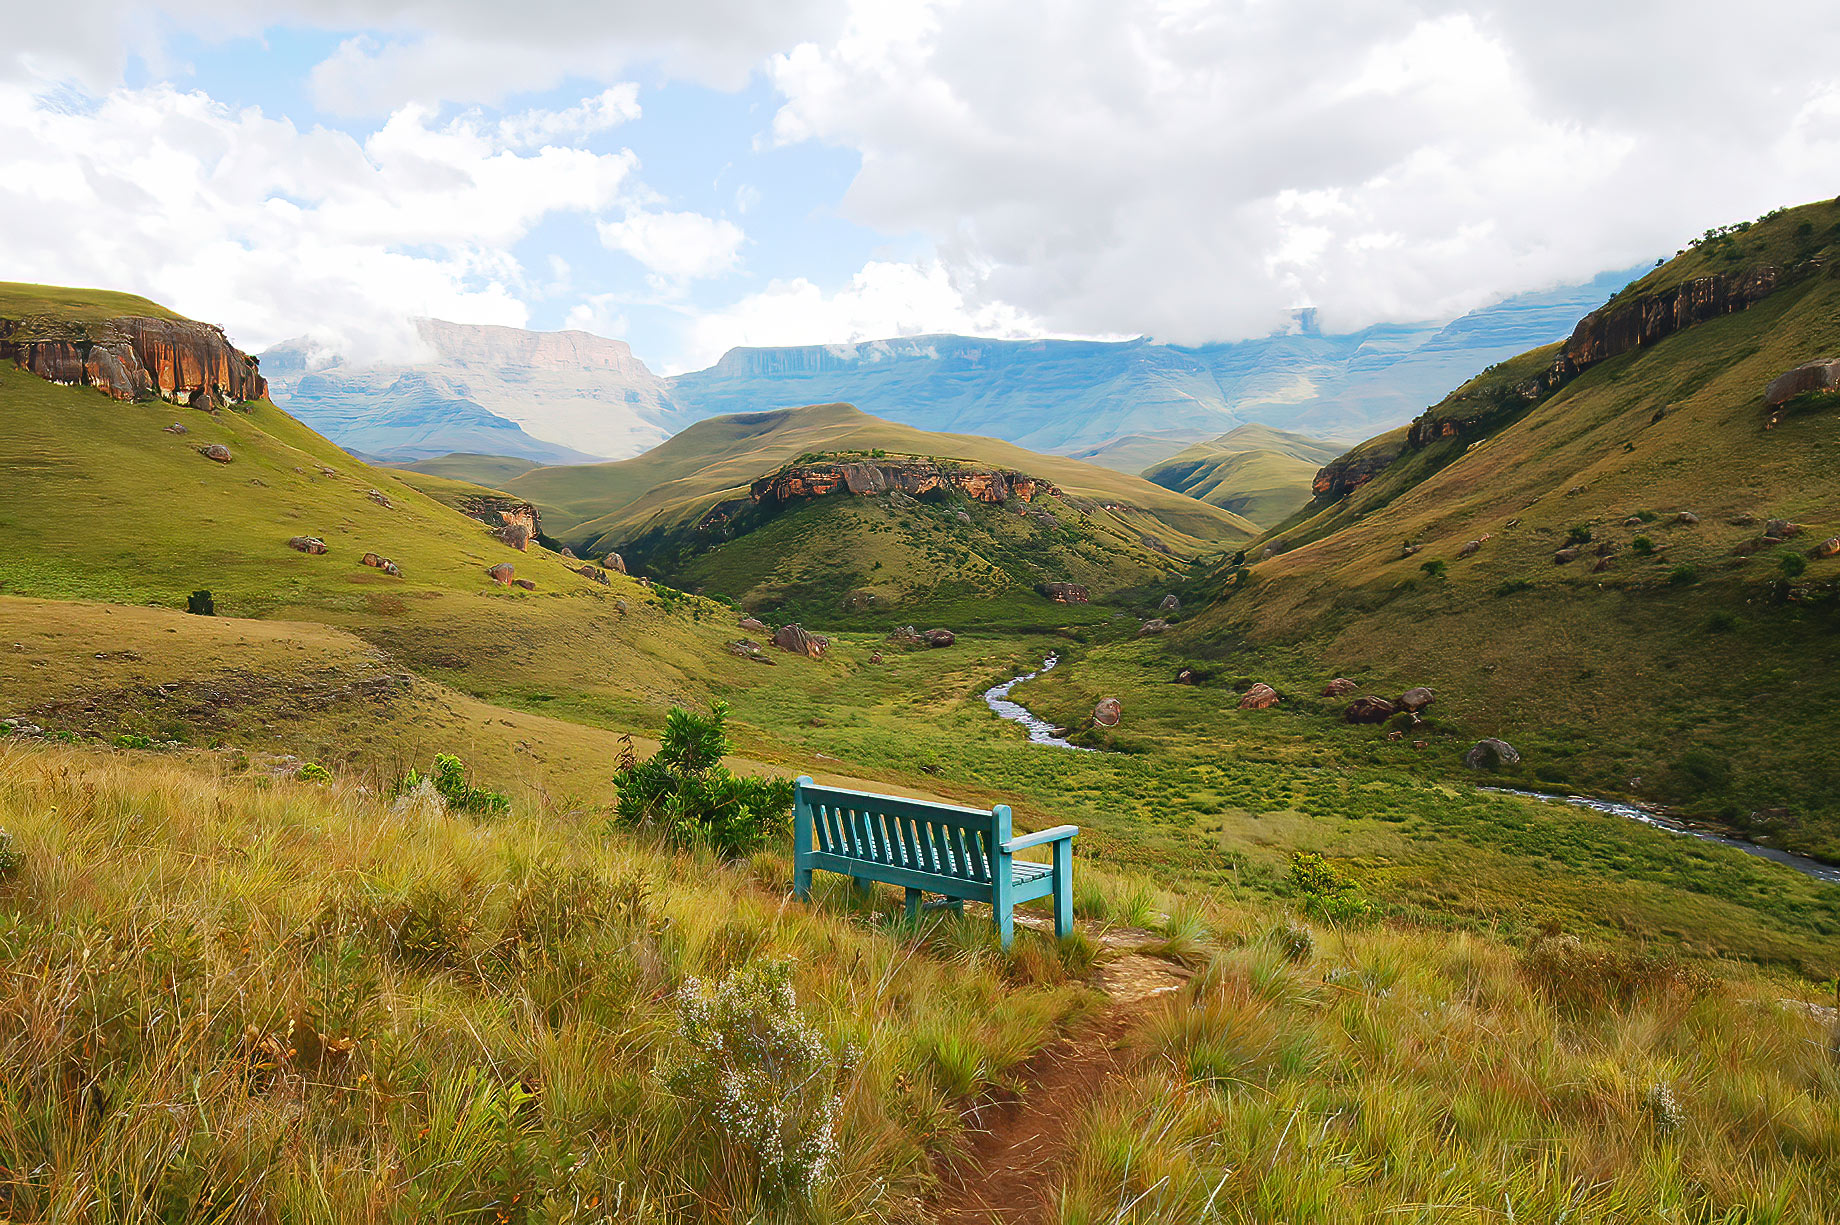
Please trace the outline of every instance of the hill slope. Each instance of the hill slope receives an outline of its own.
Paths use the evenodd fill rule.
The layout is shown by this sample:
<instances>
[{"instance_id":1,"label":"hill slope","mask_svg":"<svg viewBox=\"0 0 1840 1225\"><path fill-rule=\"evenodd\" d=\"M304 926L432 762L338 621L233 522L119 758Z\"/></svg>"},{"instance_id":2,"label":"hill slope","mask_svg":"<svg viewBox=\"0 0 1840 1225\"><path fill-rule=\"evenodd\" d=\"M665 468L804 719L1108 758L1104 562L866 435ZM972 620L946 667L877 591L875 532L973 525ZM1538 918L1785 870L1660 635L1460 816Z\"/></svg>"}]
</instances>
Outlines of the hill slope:
<instances>
[{"instance_id":1,"label":"hill slope","mask_svg":"<svg viewBox=\"0 0 1840 1225\"><path fill-rule=\"evenodd\" d=\"M1335 457L1338 449L1306 436L1261 425L1245 425L1212 440L1196 443L1143 471L1142 476L1153 483L1196 498L1268 527L1280 521L1309 501L1315 471Z\"/></svg>"},{"instance_id":2,"label":"hill slope","mask_svg":"<svg viewBox=\"0 0 1840 1225\"><path fill-rule=\"evenodd\" d=\"M1793 209L1698 245L1580 321L1570 340L1507 361L1465 384L1401 432L1375 440L1328 467L1316 483L1324 493L1266 539L1270 557L1224 584L1225 598L1205 619L1214 632L1302 644L1330 675L1364 669L1440 689L1438 715L1517 743L1534 778L1676 804L1795 847L1840 857L1840 814L1826 742L1840 726L1840 694L1811 664L1830 656L1840 623L1840 562L1817 545L1840 532L1840 491L1827 450L1840 440L1840 397L1811 395L1778 410L1765 406L1764 388L1787 369L1840 351L1840 201ZM1765 535L1771 519L1802 525L1789 540Z\"/></svg>"}]
</instances>

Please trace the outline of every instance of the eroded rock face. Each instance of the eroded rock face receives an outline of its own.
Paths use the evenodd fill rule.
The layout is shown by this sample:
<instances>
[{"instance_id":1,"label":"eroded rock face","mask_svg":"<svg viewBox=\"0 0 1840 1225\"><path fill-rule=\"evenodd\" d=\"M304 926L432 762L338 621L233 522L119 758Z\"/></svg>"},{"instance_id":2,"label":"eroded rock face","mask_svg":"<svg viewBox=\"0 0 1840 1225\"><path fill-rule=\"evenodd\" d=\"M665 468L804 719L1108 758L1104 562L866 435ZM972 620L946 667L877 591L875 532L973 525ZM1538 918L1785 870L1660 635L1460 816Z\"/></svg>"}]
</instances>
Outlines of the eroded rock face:
<instances>
[{"instance_id":1,"label":"eroded rock face","mask_svg":"<svg viewBox=\"0 0 1840 1225\"><path fill-rule=\"evenodd\" d=\"M256 359L230 345L221 329L204 323L133 316L119 317L97 324L35 316L22 319L0 319L0 358L50 381L93 387L121 402L161 399L202 408L218 408L261 398L268 393Z\"/></svg>"},{"instance_id":2,"label":"eroded rock face","mask_svg":"<svg viewBox=\"0 0 1840 1225\"><path fill-rule=\"evenodd\" d=\"M1275 689L1265 683L1256 683L1243 695L1239 703L1239 710L1261 710L1275 707L1282 699Z\"/></svg>"},{"instance_id":3,"label":"eroded rock face","mask_svg":"<svg viewBox=\"0 0 1840 1225\"><path fill-rule=\"evenodd\" d=\"M1059 494L1059 490L1051 484L1018 472L992 469L945 469L923 460L892 462L824 462L791 466L755 481L749 489L753 502L772 505L816 498L841 492L859 496L875 496L899 493L915 497L955 490L977 501L1000 505L1013 497L1027 503L1040 494Z\"/></svg>"},{"instance_id":4,"label":"eroded rock face","mask_svg":"<svg viewBox=\"0 0 1840 1225\"><path fill-rule=\"evenodd\" d=\"M1312 494L1319 498L1340 499L1370 481L1399 457L1402 449L1399 445L1383 446L1369 444L1365 450L1340 456L1319 470L1312 482Z\"/></svg>"},{"instance_id":5,"label":"eroded rock face","mask_svg":"<svg viewBox=\"0 0 1840 1225\"><path fill-rule=\"evenodd\" d=\"M1344 710L1344 718L1348 723L1382 723L1397 712L1397 708L1393 702L1377 696L1369 695L1357 699Z\"/></svg>"},{"instance_id":6,"label":"eroded rock face","mask_svg":"<svg viewBox=\"0 0 1840 1225\"><path fill-rule=\"evenodd\" d=\"M1829 392L1840 391L1840 358L1829 358L1808 362L1776 377L1766 387L1764 397L1766 407L1775 408L1798 396L1811 392Z\"/></svg>"},{"instance_id":7,"label":"eroded rock face","mask_svg":"<svg viewBox=\"0 0 1840 1225\"><path fill-rule=\"evenodd\" d=\"M1040 583L1036 589L1039 594L1055 602L1065 604L1084 604L1090 601L1090 590L1082 585L1066 582Z\"/></svg>"},{"instance_id":8,"label":"eroded rock face","mask_svg":"<svg viewBox=\"0 0 1840 1225\"><path fill-rule=\"evenodd\" d=\"M602 560L602 565L605 569L614 573L624 574L628 573L626 564L621 554L614 552L609 552Z\"/></svg>"},{"instance_id":9,"label":"eroded rock face","mask_svg":"<svg viewBox=\"0 0 1840 1225\"><path fill-rule=\"evenodd\" d=\"M816 659L824 657L829 644L828 638L810 633L796 623L783 626L773 635L773 644L783 650Z\"/></svg>"},{"instance_id":10,"label":"eroded rock face","mask_svg":"<svg viewBox=\"0 0 1840 1225\"><path fill-rule=\"evenodd\" d=\"M492 495L478 495L463 499L458 505L461 512L493 529L492 534L505 543L521 551L527 551L528 545L538 537L540 529L540 515L534 504L521 499Z\"/></svg>"},{"instance_id":11,"label":"eroded rock face","mask_svg":"<svg viewBox=\"0 0 1840 1225\"><path fill-rule=\"evenodd\" d=\"M1110 728L1118 726L1122 718L1122 704L1117 698L1109 697L1103 699L1094 707L1093 720L1097 726Z\"/></svg>"},{"instance_id":12,"label":"eroded rock face","mask_svg":"<svg viewBox=\"0 0 1840 1225\"><path fill-rule=\"evenodd\" d=\"M1465 753L1464 763L1468 768L1480 770L1494 770L1506 765L1519 764L1521 756L1515 748L1506 741L1495 738L1484 738Z\"/></svg>"}]
</instances>

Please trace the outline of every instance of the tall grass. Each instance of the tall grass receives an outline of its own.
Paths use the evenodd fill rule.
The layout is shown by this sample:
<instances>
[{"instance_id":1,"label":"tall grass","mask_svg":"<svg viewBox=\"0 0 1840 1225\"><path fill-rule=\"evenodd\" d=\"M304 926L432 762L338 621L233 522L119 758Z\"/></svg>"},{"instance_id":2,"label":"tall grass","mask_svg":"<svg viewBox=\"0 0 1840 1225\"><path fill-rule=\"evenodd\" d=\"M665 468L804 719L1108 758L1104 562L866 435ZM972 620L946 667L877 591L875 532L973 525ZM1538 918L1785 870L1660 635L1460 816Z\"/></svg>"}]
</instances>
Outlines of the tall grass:
<instances>
[{"instance_id":1,"label":"tall grass","mask_svg":"<svg viewBox=\"0 0 1840 1225\"><path fill-rule=\"evenodd\" d=\"M957 1142L963 1099L988 1092L1086 1000L1043 939L1025 934L1014 957L1001 954L973 920L940 919L916 937L836 892L813 907L787 903L773 856L735 867L607 835L603 822L536 810L485 820L450 813L431 793L391 802L347 781L320 786L234 774L218 758L0 749L0 817L21 860L0 884L0 1219L110 1222L240 1220L686 1221L919 1219L935 1153ZM666 1068L680 1048L680 988L768 958L791 961L799 1015L848 1062L825 1179L807 1195L771 1198L758 1167L698 1102L674 1094Z\"/></svg>"}]
</instances>

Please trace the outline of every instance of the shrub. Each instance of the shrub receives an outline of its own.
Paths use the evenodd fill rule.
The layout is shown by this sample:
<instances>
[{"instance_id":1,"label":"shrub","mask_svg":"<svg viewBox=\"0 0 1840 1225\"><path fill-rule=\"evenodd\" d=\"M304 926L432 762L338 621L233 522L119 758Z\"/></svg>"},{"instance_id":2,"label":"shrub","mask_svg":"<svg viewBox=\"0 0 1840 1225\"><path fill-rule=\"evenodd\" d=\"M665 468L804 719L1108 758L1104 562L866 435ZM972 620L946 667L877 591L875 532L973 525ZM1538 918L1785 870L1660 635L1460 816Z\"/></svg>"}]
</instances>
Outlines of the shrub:
<instances>
[{"instance_id":1,"label":"shrub","mask_svg":"<svg viewBox=\"0 0 1840 1225\"><path fill-rule=\"evenodd\" d=\"M1610 1007L1626 1008L1637 1000L1665 993L1704 994L1712 985L1707 973L1670 956L1632 953L1587 947L1577 937L1549 931L1536 938L1521 955L1518 967L1522 977L1542 998L1566 1011L1579 1015Z\"/></svg>"},{"instance_id":2,"label":"shrub","mask_svg":"<svg viewBox=\"0 0 1840 1225\"><path fill-rule=\"evenodd\" d=\"M689 1117L714 1129L720 1142L749 1167L759 1189L769 1198L805 1197L824 1181L837 1150L836 1129L842 1101L836 1085L844 1069L816 1029L800 1016L787 962L768 962L731 971L714 989L691 977L678 992L677 1047L666 1055L662 1068L667 1086L687 1102Z\"/></svg>"},{"instance_id":3,"label":"shrub","mask_svg":"<svg viewBox=\"0 0 1840 1225\"><path fill-rule=\"evenodd\" d=\"M1729 633L1739 629L1740 622L1736 615L1729 612L1716 612L1708 620L1706 628L1710 633Z\"/></svg>"},{"instance_id":4,"label":"shrub","mask_svg":"<svg viewBox=\"0 0 1840 1225\"><path fill-rule=\"evenodd\" d=\"M1371 903L1361 895L1355 882L1314 852L1296 852L1292 856L1288 879L1292 887L1303 896L1306 910L1323 919L1338 923L1351 922L1368 916L1372 908Z\"/></svg>"},{"instance_id":5,"label":"shrub","mask_svg":"<svg viewBox=\"0 0 1840 1225\"><path fill-rule=\"evenodd\" d=\"M212 593L208 590L199 590L191 593L187 600L187 612L194 615L211 616L215 615L214 600Z\"/></svg>"},{"instance_id":6,"label":"shrub","mask_svg":"<svg viewBox=\"0 0 1840 1225\"><path fill-rule=\"evenodd\" d=\"M721 763L730 748L725 729L727 705L718 701L707 718L677 707L669 712L658 753L642 763L633 757L629 748L612 780L619 794L615 819L634 827L657 826L676 845L705 844L728 857L741 857L760 849L786 828L796 785L789 779L733 776Z\"/></svg>"},{"instance_id":7,"label":"shrub","mask_svg":"<svg viewBox=\"0 0 1840 1225\"><path fill-rule=\"evenodd\" d=\"M476 788L466 782L464 765L458 757L450 754L436 754L431 772L425 776L412 769L404 778L398 788L399 794L407 794L427 784L438 794L450 809L492 816L503 815L509 811L509 799L504 794Z\"/></svg>"},{"instance_id":8,"label":"shrub","mask_svg":"<svg viewBox=\"0 0 1840 1225\"><path fill-rule=\"evenodd\" d=\"M1575 525L1569 529L1566 538L1567 544L1575 546L1587 543L1591 540L1593 535L1592 528L1587 524Z\"/></svg>"},{"instance_id":9,"label":"shrub","mask_svg":"<svg viewBox=\"0 0 1840 1225\"><path fill-rule=\"evenodd\" d=\"M1533 585L1530 581L1522 579L1504 580L1493 589L1493 594L1500 599L1532 589Z\"/></svg>"},{"instance_id":10,"label":"shrub","mask_svg":"<svg viewBox=\"0 0 1840 1225\"><path fill-rule=\"evenodd\" d=\"M1681 564L1671 568L1666 579L1669 585L1678 586L1690 585L1697 582L1700 575L1694 566L1687 564Z\"/></svg>"},{"instance_id":11,"label":"shrub","mask_svg":"<svg viewBox=\"0 0 1840 1225\"><path fill-rule=\"evenodd\" d=\"M24 860L23 854L17 850L9 832L0 827L0 881L4 881L17 873Z\"/></svg>"},{"instance_id":12,"label":"shrub","mask_svg":"<svg viewBox=\"0 0 1840 1225\"><path fill-rule=\"evenodd\" d=\"M1778 565L1785 578L1794 579L1801 576L1807 569L1807 560L1802 554L1789 550L1783 550L1778 555Z\"/></svg>"},{"instance_id":13,"label":"shrub","mask_svg":"<svg viewBox=\"0 0 1840 1225\"><path fill-rule=\"evenodd\" d=\"M1638 535L1631 542L1631 550L1640 556L1648 556L1653 554L1655 547L1653 539L1645 535Z\"/></svg>"},{"instance_id":14,"label":"shrub","mask_svg":"<svg viewBox=\"0 0 1840 1225\"><path fill-rule=\"evenodd\" d=\"M325 783L330 781L332 776L328 769L316 761L308 761L300 766L296 772L296 777L303 781L318 783Z\"/></svg>"},{"instance_id":15,"label":"shrub","mask_svg":"<svg viewBox=\"0 0 1840 1225\"><path fill-rule=\"evenodd\" d=\"M1442 560L1430 560L1421 564L1421 570L1428 576L1432 578L1440 578L1446 573L1447 563Z\"/></svg>"}]
</instances>

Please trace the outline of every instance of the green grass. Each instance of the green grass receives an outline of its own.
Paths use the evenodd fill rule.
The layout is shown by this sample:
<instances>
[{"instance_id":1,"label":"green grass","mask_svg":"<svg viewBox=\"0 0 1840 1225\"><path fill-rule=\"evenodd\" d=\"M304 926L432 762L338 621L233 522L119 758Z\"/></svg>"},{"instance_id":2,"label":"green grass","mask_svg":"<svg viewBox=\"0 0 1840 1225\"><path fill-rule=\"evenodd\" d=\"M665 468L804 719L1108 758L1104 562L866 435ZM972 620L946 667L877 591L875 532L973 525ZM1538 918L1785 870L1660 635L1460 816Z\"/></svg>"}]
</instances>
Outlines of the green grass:
<instances>
[{"instance_id":1,"label":"green grass","mask_svg":"<svg viewBox=\"0 0 1840 1225\"><path fill-rule=\"evenodd\" d=\"M541 466L532 461L513 457L457 453L400 465L400 469L496 489L511 478L522 475Z\"/></svg>"},{"instance_id":2,"label":"green grass","mask_svg":"<svg viewBox=\"0 0 1840 1225\"><path fill-rule=\"evenodd\" d=\"M1220 451L1211 444L1199 444L1143 472L1146 480L1231 511L1263 526L1278 523L1310 501L1312 481L1324 462L1266 450Z\"/></svg>"},{"instance_id":3,"label":"green grass","mask_svg":"<svg viewBox=\"0 0 1840 1225\"><path fill-rule=\"evenodd\" d=\"M136 295L104 290L41 285L28 283L0 282L0 318L16 321L25 325L20 337L29 339L36 325L53 320L64 323L95 324L119 317L132 316L173 320L183 318L167 308Z\"/></svg>"}]
</instances>

